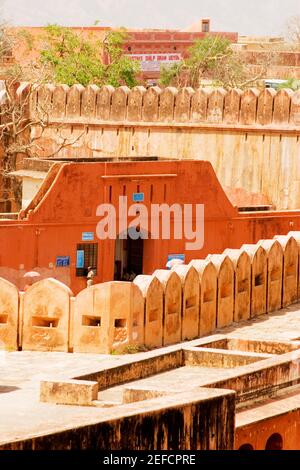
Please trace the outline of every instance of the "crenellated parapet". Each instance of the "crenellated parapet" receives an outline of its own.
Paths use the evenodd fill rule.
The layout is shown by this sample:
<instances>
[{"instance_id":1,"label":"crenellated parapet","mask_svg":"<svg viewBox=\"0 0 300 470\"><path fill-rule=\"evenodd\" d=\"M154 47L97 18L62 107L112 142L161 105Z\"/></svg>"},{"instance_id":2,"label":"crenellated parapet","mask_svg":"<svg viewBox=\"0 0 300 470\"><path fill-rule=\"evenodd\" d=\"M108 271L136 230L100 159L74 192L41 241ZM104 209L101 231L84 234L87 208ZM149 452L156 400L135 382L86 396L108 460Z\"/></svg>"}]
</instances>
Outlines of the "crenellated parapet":
<instances>
[{"instance_id":1,"label":"crenellated parapet","mask_svg":"<svg viewBox=\"0 0 300 470\"><path fill-rule=\"evenodd\" d=\"M222 88L202 88L195 90L189 87L179 89L172 87L163 88L153 87L146 89L142 86L137 86L131 89L125 86L114 88L110 86L104 86L100 88L95 85L90 85L85 88L79 84L69 87L65 85L46 85L36 90L36 98L31 101L31 113L35 113L38 106L43 107L49 107L49 113L52 120L63 119L67 122L72 120L83 123L114 122L118 123L122 122L135 123L141 122L154 123L174 123L247 126L265 127L270 126L300 126L300 91L294 92L288 89L283 89L276 92L272 89L261 90L252 88L243 91L238 89L226 90Z\"/></svg>"},{"instance_id":2,"label":"crenellated parapet","mask_svg":"<svg viewBox=\"0 0 300 470\"><path fill-rule=\"evenodd\" d=\"M187 265L178 265L169 270L158 269L151 275L140 275L132 282L108 282L87 287L75 297L66 285L52 278L40 280L21 293L12 283L0 278L0 343L4 349L12 350L63 351L99 354L108 354L114 351L122 352L161 347L206 336L227 327L286 307L300 301L300 281L298 272L300 248L300 232L291 232L285 236L276 236L271 240L261 240L256 244L243 245L240 249L226 249L223 254L210 255L204 260L193 260Z\"/></svg>"}]
</instances>

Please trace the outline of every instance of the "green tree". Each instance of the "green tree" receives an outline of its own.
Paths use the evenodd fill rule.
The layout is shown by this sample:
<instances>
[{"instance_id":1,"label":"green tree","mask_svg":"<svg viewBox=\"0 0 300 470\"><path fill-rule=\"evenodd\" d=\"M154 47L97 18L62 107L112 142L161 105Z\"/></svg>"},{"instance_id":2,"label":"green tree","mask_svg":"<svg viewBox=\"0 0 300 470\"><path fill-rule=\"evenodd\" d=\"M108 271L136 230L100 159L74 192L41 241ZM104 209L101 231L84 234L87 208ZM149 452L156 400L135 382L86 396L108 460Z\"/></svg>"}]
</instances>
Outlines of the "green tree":
<instances>
[{"instance_id":1,"label":"green tree","mask_svg":"<svg viewBox=\"0 0 300 470\"><path fill-rule=\"evenodd\" d=\"M201 40L197 40L189 50L188 58L170 67L163 67L161 71L161 84L165 86L169 85L198 87L203 79L211 79L215 85L227 87L243 87L248 85L259 78L260 74L256 77L250 77L244 62L239 54L233 50L231 43L228 39L218 36L208 36Z\"/></svg>"},{"instance_id":2,"label":"green tree","mask_svg":"<svg viewBox=\"0 0 300 470\"><path fill-rule=\"evenodd\" d=\"M53 80L58 83L64 83L70 86L77 83L87 86L89 84L103 85L108 84L115 86L126 85L133 88L137 83L137 77L139 70L139 64L127 57L123 53L123 43L126 38L126 33L122 31L118 32L110 32L107 36L104 42L96 38L93 33L85 34L82 32L78 33L68 28L57 25L50 25L45 28L45 33L42 41L43 47L40 54L41 58L41 63L51 67L53 74ZM104 53L109 59L109 64L104 64L102 58Z\"/></svg>"},{"instance_id":3,"label":"green tree","mask_svg":"<svg viewBox=\"0 0 300 470\"><path fill-rule=\"evenodd\" d=\"M296 91L300 89L300 81L299 79L291 78L285 82L281 83L278 87L278 89L283 89L288 88L294 91Z\"/></svg>"}]
</instances>

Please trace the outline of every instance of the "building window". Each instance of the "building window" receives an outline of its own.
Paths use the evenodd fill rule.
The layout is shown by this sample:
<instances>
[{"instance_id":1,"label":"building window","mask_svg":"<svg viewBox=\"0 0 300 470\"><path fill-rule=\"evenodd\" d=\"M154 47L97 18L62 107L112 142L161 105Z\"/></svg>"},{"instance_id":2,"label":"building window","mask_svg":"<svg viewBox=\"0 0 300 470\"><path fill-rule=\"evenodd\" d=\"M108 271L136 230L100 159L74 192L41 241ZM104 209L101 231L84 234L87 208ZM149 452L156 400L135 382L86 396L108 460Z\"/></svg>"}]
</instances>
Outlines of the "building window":
<instances>
[{"instance_id":1,"label":"building window","mask_svg":"<svg viewBox=\"0 0 300 470\"><path fill-rule=\"evenodd\" d=\"M86 277L88 272L88 268L91 267L95 273L95 275L97 274L98 256L98 243L83 243L81 244L77 244L77 254L76 277Z\"/></svg>"},{"instance_id":2,"label":"building window","mask_svg":"<svg viewBox=\"0 0 300 470\"><path fill-rule=\"evenodd\" d=\"M206 33L209 32L209 22L207 21L203 21L202 24L202 32Z\"/></svg>"},{"instance_id":3,"label":"building window","mask_svg":"<svg viewBox=\"0 0 300 470\"><path fill-rule=\"evenodd\" d=\"M277 433L273 434L272 434L267 441L266 445L265 450L283 450L283 440L281 435Z\"/></svg>"}]
</instances>

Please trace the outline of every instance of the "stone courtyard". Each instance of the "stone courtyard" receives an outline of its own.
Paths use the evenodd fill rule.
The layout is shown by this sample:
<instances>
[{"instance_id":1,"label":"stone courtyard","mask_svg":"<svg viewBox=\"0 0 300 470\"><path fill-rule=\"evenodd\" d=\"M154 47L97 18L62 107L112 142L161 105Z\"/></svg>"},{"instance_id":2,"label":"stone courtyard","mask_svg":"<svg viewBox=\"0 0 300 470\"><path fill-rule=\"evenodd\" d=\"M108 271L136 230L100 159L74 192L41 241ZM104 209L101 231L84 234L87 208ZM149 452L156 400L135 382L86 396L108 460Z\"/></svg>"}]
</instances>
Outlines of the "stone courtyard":
<instances>
[{"instance_id":1,"label":"stone courtyard","mask_svg":"<svg viewBox=\"0 0 300 470\"><path fill-rule=\"evenodd\" d=\"M40 436L51 438L52 448L59 447L59 439L60 433L70 430L118 419L127 415L140 415L154 408L162 410L168 407L171 399L197 391L203 400L225 391L226 386L219 387L218 383L254 372L272 361L274 367L286 358L292 365L287 377L276 385L276 375L269 375L270 380L274 379L274 383L265 383L258 394L246 396L233 385L232 390L236 390L235 442L243 445L242 438L246 427L259 421L276 423L277 419L292 412L296 414L300 407L300 376L299 372L300 346L300 304L296 304L282 310L239 323L217 331L215 335L148 352L131 355L100 355L52 352L35 352L25 351L1 353L0 392L0 440L1 448L22 448L22 442L30 442ZM97 399L92 401L91 406L66 405L43 402L39 398L41 381L67 383L71 379L95 380L98 376L99 391ZM163 367L147 371L141 379L138 363L148 362L162 355L171 356L181 350L189 351L184 364L180 364L170 358ZM110 370L118 372L112 387L102 381L101 374ZM197 358L197 349L204 351L206 347L209 355ZM121 367L134 366L133 371L124 375ZM196 349L196 357L192 357ZM85 448L84 441L81 448Z\"/></svg>"}]
</instances>

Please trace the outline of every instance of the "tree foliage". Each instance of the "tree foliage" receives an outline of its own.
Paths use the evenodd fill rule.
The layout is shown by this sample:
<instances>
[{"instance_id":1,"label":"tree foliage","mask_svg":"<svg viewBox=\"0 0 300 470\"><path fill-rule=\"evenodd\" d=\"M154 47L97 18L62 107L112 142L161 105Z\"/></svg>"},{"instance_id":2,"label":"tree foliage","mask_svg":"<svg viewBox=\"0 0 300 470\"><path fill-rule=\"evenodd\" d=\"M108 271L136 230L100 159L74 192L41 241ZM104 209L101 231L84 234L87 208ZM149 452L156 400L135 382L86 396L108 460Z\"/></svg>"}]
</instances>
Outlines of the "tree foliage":
<instances>
[{"instance_id":1,"label":"tree foliage","mask_svg":"<svg viewBox=\"0 0 300 470\"><path fill-rule=\"evenodd\" d=\"M137 62L132 60L123 54L123 43L126 38L126 31L114 32L110 32L107 36L104 42L96 38L92 33L86 34L83 32L78 33L68 28L57 25L50 25L45 28L45 34L43 38L43 46L41 52L41 63L46 64L52 69L54 81L58 83L64 83L70 86L77 83L86 86L90 84L102 85L109 84L114 86L127 85L131 88L137 84L137 75L139 71L139 66ZM109 59L109 64L104 64L102 58L104 53Z\"/></svg>"},{"instance_id":2,"label":"tree foliage","mask_svg":"<svg viewBox=\"0 0 300 470\"><path fill-rule=\"evenodd\" d=\"M188 58L170 67L163 67L161 71L161 84L165 86L169 85L198 87L203 79L207 79L212 80L214 84L227 88L232 87L243 87L248 85L260 77L250 77L245 64L240 55L234 51L229 40L219 36L208 36L201 40L197 40L189 50Z\"/></svg>"},{"instance_id":3,"label":"tree foliage","mask_svg":"<svg viewBox=\"0 0 300 470\"><path fill-rule=\"evenodd\" d=\"M285 82L281 83L278 87L278 89L286 89L286 88L290 89L294 91L300 90L300 81L299 79L291 78Z\"/></svg>"}]
</instances>

